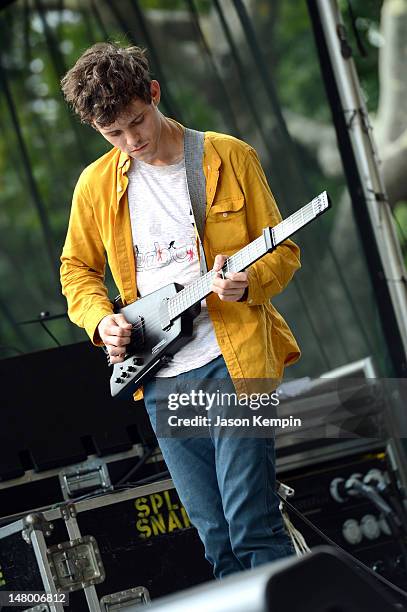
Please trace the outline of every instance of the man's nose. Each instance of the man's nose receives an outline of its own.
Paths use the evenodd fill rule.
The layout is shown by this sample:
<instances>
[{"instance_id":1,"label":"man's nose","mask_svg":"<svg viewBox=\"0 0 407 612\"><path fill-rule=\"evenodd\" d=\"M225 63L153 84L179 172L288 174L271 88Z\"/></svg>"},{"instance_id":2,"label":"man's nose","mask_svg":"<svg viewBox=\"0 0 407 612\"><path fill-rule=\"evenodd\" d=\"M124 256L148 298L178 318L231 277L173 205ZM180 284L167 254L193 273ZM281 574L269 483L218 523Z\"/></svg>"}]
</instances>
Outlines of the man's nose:
<instances>
[{"instance_id":1,"label":"man's nose","mask_svg":"<svg viewBox=\"0 0 407 612\"><path fill-rule=\"evenodd\" d=\"M140 136L138 132L135 128L131 128L133 129L127 131L126 134L126 141L128 146L137 146L140 142Z\"/></svg>"}]
</instances>

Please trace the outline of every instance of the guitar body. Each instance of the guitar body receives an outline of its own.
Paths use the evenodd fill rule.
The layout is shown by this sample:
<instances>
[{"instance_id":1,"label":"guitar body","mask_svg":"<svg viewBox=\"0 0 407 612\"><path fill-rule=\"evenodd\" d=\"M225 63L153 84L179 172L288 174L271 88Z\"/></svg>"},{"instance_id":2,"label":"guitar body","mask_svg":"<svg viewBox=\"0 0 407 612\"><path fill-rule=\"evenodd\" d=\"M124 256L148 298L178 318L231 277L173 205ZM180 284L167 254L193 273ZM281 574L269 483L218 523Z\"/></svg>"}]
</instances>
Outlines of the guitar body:
<instances>
[{"instance_id":1,"label":"guitar body","mask_svg":"<svg viewBox=\"0 0 407 612\"><path fill-rule=\"evenodd\" d=\"M129 399L139 387L149 379L164 365L170 361L175 353L191 339L193 331L193 320L201 312L200 303L196 304L170 323L166 317L166 301L183 289L182 285L172 283L116 311L125 316L126 320L133 325L130 345L126 346L127 353L124 361L113 365L113 372L110 379L111 395L119 399Z\"/></svg>"}]
</instances>

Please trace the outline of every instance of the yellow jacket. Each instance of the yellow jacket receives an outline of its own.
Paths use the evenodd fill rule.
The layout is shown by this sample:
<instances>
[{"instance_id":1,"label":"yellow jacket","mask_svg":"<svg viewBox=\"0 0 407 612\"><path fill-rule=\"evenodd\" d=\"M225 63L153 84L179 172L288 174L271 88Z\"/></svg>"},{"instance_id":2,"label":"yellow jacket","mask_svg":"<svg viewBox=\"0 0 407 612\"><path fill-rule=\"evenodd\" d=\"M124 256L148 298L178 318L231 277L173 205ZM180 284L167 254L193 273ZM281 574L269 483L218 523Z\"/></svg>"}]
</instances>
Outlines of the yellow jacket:
<instances>
[{"instance_id":1,"label":"yellow jacket","mask_svg":"<svg viewBox=\"0 0 407 612\"><path fill-rule=\"evenodd\" d=\"M101 345L97 330L100 319L114 311L104 283L106 253L111 271L124 305L131 303L137 299L136 270L127 197L128 179L126 175L131 160L127 155L114 148L83 170L75 189L68 231L61 258L61 278L62 290L68 301L68 313L71 320L85 329L94 344ZM207 297L208 311L214 326L215 334L229 371L237 389L243 392L247 390L246 379L281 379L285 366L294 363L300 354L298 346L287 324L270 302L270 298L282 291L299 267L299 249L291 240L287 240L248 269L249 286L247 302L223 302L214 293ZM252 147L230 136L213 132L205 132L204 164L207 200L204 248L209 270L216 254L230 255L261 235L263 228L276 225L281 218L256 153Z\"/></svg>"}]
</instances>

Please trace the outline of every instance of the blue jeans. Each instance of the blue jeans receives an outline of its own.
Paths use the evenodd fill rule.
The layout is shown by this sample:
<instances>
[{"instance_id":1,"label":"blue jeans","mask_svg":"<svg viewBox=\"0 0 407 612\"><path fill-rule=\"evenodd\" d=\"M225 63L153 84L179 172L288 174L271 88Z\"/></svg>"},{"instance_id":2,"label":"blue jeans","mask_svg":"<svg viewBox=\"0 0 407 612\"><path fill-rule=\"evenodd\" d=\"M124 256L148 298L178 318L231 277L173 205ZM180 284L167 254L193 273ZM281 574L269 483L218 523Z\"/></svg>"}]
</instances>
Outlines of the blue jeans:
<instances>
[{"instance_id":1,"label":"blue jeans","mask_svg":"<svg viewBox=\"0 0 407 612\"><path fill-rule=\"evenodd\" d=\"M294 554L291 541L284 528L277 495L275 491L275 461L274 438L249 438L218 436L209 431L208 437L190 438L158 438L159 445L179 496L204 545L206 558L213 566L214 576L218 578ZM175 380L222 378L234 391L223 357L221 356L204 366L179 375ZM144 386L144 401L153 428L156 432L156 402L161 401L156 393L163 393L162 386L153 379Z\"/></svg>"}]
</instances>

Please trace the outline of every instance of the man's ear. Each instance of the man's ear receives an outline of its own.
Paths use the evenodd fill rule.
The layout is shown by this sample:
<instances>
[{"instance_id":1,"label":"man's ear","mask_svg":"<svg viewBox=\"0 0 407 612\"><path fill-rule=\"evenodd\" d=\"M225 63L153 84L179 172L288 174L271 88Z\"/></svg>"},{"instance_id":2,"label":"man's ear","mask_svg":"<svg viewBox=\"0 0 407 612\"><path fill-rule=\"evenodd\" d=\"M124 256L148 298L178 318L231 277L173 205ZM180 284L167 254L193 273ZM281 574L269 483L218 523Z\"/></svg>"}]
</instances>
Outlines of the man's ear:
<instances>
[{"instance_id":1,"label":"man's ear","mask_svg":"<svg viewBox=\"0 0 407 612\"><path fill-rule=\"evenodd\" d=\"M158 81L156 80L152 80L150 84L150 92L152 101L156 106L159 104L161 96L161 89Z\"/></svg>"}]
</instances>

